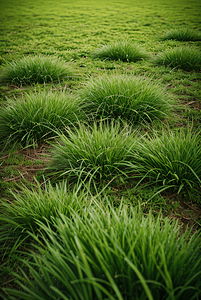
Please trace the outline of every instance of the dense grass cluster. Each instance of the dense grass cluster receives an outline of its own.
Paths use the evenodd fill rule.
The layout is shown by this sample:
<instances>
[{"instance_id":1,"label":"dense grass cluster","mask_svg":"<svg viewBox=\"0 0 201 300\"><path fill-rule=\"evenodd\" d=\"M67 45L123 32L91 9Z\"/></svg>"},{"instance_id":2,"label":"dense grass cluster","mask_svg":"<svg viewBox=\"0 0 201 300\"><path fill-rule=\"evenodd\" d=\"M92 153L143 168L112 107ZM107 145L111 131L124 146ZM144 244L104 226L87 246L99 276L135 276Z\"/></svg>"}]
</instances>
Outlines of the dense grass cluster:
<instances>
[{"instance_id":1,"label":"dense grass cluster","mask_svg":"<svg viewBox=\"0 0 201 300\"><path fill-rule=\"evenodd\" d=\"M73 131L69 130L64 134L59 135L60 139L53 147L51 153L51 162L49 168L53 175L58 177L62 177L64 176L72 180L85 179L94 179L100 181L106 180L109 181L121 176L127 177L131 170L133 169L126 165L129 158L131 148L134 147L135 142L134 138L135 134L131 132L131 130L126 127L122 129L120 125L114 123L107 127L107 121L105 124L101 122L99 125L95 124L91 127L82 125L77 129Z\"/></svg>"},{"instance_id":2,"label":"dense grass cluster","mask_svg":"<svg viewBox=\"0 0 201 300\"><path fill-rule=\"evenodd\" d=\"M10 145L14 142L20 143L23 145L31 145L41 143L56 136L58 131L67 126L74 126L77 122L82 120L84 115L81 111L80 102L77 98L73 98L69 93L63 92L57 92L46 91L38 93L32 93L26 94L24 98L20 99L10 99L5 102L5 105L0 108L0 145L8 143Z\"/></svg>"},{"instance_id":3,"label":"dense grass cluster","mask_svg":"<svg viewBox=\"0 0 201 300\"><path fill-rule=\"evenodd\" d=\"M141 60L150 58L149 57L149 56L145 51L141 49L141 47L131 41L127 40L120 40L115 42L111 43L105 45L100 48L98 48L93 52L92 53L92 57L95 58L99 58L105 60L109 59L110 60L120 60L124 62L135 62Z\"/></svg>"},{"instance_id":4,"label":"dense grass cluster","mask_svg":"<svg viewBox=\"0 0 201 300\"><path fill-rule=\"evenodd\" d=\"M190 189L201 187L201 144L200 131L193 133L189 128L187 131L183 130L177 131L163 131L161 135L156 134L152 136L142 138L135 147L134 160L135 164L134 168L143 176L147 177L152 184L158 184L165 187L170 187L174 189L179 193L183 188Z\"/></svg>"},{"instance_id":5,"label":"dense grass cluster","mask_svg":"<svg viewBox=\"0 0 201 300\"><path fill-rule=\"evenodd\" d=\"M90 200L88 199L86 191L82 190L80 192L79 186L75 186L73 190L71 190L66 182L62 182L54 187L49 183L42 187L40 185L38 181L37 183L36 187L29 188L25 186L21 187L19 191L11 191L10 194L13 199L12 204L7 202L6 199L2 200L0 207L2 211L0 215L1 228L0 235L0 239L2 246L0 251L2 259L18 248L21 243L29 237L28 231L35 233L40 229L38 222L39 221L46 223L48 219L51 223L53 219L63 213L67 217L71 217L72 212L78 212L81 216L87 209L90 205Z\"/></svg>"},{"instance_id":6,"label":"dense grass cluster","mask_svg":"<svg viewBox=\"0 0 201 300\"><path fill-rule=\"evenodd\" d=\"M193 133L190 129L178 131L163 130L161 134L155 133L148 136L140 137L139 133L129 131L125 128L121 131L119 125L106 126L101 123L98 125L95 124L92 128L82 126L75 131L68 131L66 135L60 135L60 140L53 147L51 154L50 170L54 176L62 177L64 176L70 179L78 180L80 178L89 180L93 179L97 181L101 181L105 180L107 182L120 176L125 180L129 178L140 178L140 180L147 179L151 185L156 186L162 189L167 189L171 188L179 193L182 189L189 190L201 187L201 147L200 131Z\"/></svg>"},{"instance_id":7,"label":"dense grass cluster","mask_svg":"<svg viewBox=\"0 0 201 300\"><path fill-rule=\"evenodd\" d=\"M180 68L187 71L196 70L200 70L201 68L201 52L198 50L192 47L187 47L181 46L183 47L178 47L171 49L169 49L163 52L156 57L156 63L160 65L164 65L171 68Z\"/></svg>"},{"instance_id":8,"label":"dense grass cluster","mask_svg":"<svg viewBox=\"0 0 201 300\"><path fill-rule=\"evenodd\" d=\"M105 75L101 77L91 79L80 93L80 97L85 104L89 115L96 119L105 118L121 119L132 123L133 124L138 124L144 121L151 122L156 119L160 120L168 116L171 109L170 102L162 88L157 84L145 78L141 78L133 75L128 75L124 74L120 75L113 74L111 75Z\"/></svg>"},{"instance_id":9,"label":"dense grass cluster","mask_svg":"<svg viewBox=\"0 0 201 300\"><path fill-rule=\"evenodd\" d=\"M19 86L24 85L28 85L34 83L42 83L55 82L59 82L65 79L69 79L75 77L74 71L73 71L71 66L67 64L62 60L60 58L47 56L36 56L32 57L30 56L12 62L8 62L5 66L0 76L0 80L4 82Z\"/></svg>"},{"instance_id":10,"label":"dense grass cluster","mask_svg":"<svg viewBox=\"0 0 201 300\"><path fill-rule=\"evenodd\" d=\"M176 29L170 30L165 33L162 38L162 40L169 40L186 41L201 41L201 35L198 31L188 28L179 28L181 29Z\"/></svg>"},{"instance_id":11,"label":"dense grass cluster","mask_svg":"<svg viewBox=\"0 0 201 300\"><path fill-rule=\"evenodd\" d=\"M20 290L6 290L10 295L14 295L18 299L74 299L78 300L111 299L128 300L132 299L153 300L180 299L189 300L199 294L201 273L200 268L201 260L199 246L199 239L194 236L188 242L189 230L180 237L178 225L174 221L170 224L169 219L154 218L151 213L146 218L133 207L123 206L115 210L111 205L108 209L104 209L98 204L88 209L88 213L81 217L77 212L72 213L73 220L63 215L49 223L37 222L41 230L40 240L34 235L37 242L36 246L37 254L33 253L21 261L23 268L19 277Z\"/></svg>"}]
</instances>

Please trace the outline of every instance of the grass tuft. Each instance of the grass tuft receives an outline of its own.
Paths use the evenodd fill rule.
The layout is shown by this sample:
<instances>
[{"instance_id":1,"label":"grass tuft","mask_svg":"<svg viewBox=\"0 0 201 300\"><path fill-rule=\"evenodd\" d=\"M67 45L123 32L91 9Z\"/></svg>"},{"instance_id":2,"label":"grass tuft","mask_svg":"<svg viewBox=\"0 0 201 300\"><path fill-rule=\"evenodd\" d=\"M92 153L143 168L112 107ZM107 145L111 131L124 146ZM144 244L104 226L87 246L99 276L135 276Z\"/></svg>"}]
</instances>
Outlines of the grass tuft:
<instances>
[{"instance_id":1,"label":"grass tuft","mask_svg":"<svg viewBox=\"0 0 201 300\"><path fill-rule=\"evenodd\" d=\"M162 40L169 40L186 41L201 41L201 34L198 32L192 29L188 28L179 28L181 29L176 29L170 30L163 35Z\"/></svg>"},{"instance_id":2,"label":"grass tuft","mask_svg":"<svg viewBox=\"0 0 201 300\"><path fill-rule=\"evenodd\" d=\"M157 84L152 83L149 79L144 79L134 76L125 74L121 75L111 74L113 75L106 75L90 80L86 85L84 89L80 92L80 96L84 103L85 103L87 114L92 115L93 118L98 119L102 117L105 118L121 119L137 124L143 121L147 122L151 122L156 119L162 120L167 116L171 109L170 103L167 99L167 97L161 87Z\"/></svg>"},{"instance_id":3,"label":"grass tuft","mask_svg":"<svg viewBox=\"0 0 201 300\"><path fill-rule=\"evenodd\" d=\"M70 66L65 63L66 62L60 59L61 58L46 56L37 56L33 57L27 57L12 62L8 62L3 69L0 76L0 80L4 82L19 86L24 85L28 85L34 83L39 83L58 82L75 77L74 72Z\"/></svg>"},{"instance_id":4,"label":"grass tuft","mask_svg":"<svg viewBox=\"0 0 201 300\"><path fill-rule=\"evenodd\" d=\"M163 65L173 68L180 68L187 71L196 70L200 70L201 68L201 52L198 50L191 47L178 47L173 49L167 50L162 53L157 55L156 60L156 64Z\"/></svg>"},{"instance_id":5,"label":"grass tuft","mask_svg":"<svg viewBox=\"0 0 201 300\"><path fill-rule=\"evenodd\" d=\"M4 257L10 255L8 261L5 260L5 264L9 264L12 255L29 236L28 231L34 233L39 232L40 228L37 222L42 222L46 223L48 221L51 223L54 219L62 214L70 218L73 212L78 212L80 216L86 214L88 207L92 204L85 189L80 190L78 185L70 189L69 185L65 182L61 182L53 187L49 182L41 186L39 182L31 188L22 185L18 191L10 191L10 195L12 198L12 202L2 199L0 206L1 212L0 217L1 229L0 234L1 248L0 252L3 264Z\"/></svg>"},{"instance_id":6,"label":"grass tuft","mask_svg":"<svg viewBox=\"0 0 201 300\"><path fill-rule=\"evenodd\" d=\"M201 274L200 267L201 259L199 245L200 239L194 235L190 240L189 237L190 233L187 229L181 237L177 223L166 218L162 219L160 215L155 219L150 212L146 218L134 208L125 206L115 210L111 207L104 210L96 206L89 209L87 216L80 217L78 213L73 214L73 221L63 215L55 223L55 227L50 226L40 223L41 235L40 239L35 236L37 243L36 248L37 252L22 260L24 267L21 271L21 276L16 274L21 290L8 289L4 290L10 295L14 295L21 299L63 299L92 300L113 299L125 300L134 299L151 300L182 299L187 300L196 298L200 292L200 282Z\"/></svg>"},{"instance_id":7,"label":"grass tuft","mask_svg":"<svg viewBox=\"0 0 201 300\"><path fill-rule=\"evenodd\" d=\"M201 187L201 140L200 136L201 130L194 133L189 129L187 131L182 129L178 131L169 130L168 132L164 130L160 136L157 135L148 137L143 137L140 142L136 145L135 150L138 148L137 152L134 153L135 170L140 173L142 177L146 177L154 185L161 185L165 187L173 187L178 193L183 189L191 189Z\"/></svg>"},{"instance_id":8,"label":"grass tuft","mask_svg":"<svg viewBox=\"0 0 201 300\"><path fill-rule=\"evenodd\" d=\"M95 180L103 180L110 181L117 177L122 176L127 177L130 171L126 164L126 161L129 157L130 149L134 146L136 139L134 139L134 134L126 127L122 129L119 124L112 123L109 127L107 123L100 122L100 125L94 124L91 128L83 125L74 131L68 130L67 135L61 134L59 136L61 140L54 144L51 153L51 161L49 169L55 177L61 177L65 176L72 180L78 180L78 178L87 179L93 178Z\"/></svg>"},{"instance_id":9,"label":"grass tuft","mask_svg":"<svg viewBox=\"0 0 201 300\"><path fill-rule=\"evenodd\" d=\"M69 217L70 217L72 211L79 211L81 216L81 211L91 203L87 200L86 193L83 188L81 192L78 187L75 185L74 189L70 191L69 185L64 181L63 181L53 186L49 182L42 185L37 181L35 186L31 188L25 186L21 186L19 191L10 191L10 195L11 195L13 199L12 203L8 203L6 200L2 200L1 205L3 213L1 216L2 222L10 224L11 227L20 229L18 231L36 230L38 226L36 222L40 220L46 222L45 220L49 220L51 222L52 219L59 216L61 213Z\"/></svg>"},{"instance_id":10,"label":"grass tuft","mask_svg":"<svg viewBox=\"0 0 201 300\"><path fill-rule=\"evenodd\" d=\"M19 142L24 146L36 144L46 141L48 139L56 136L56 132L67 126L75 125L79 120L83 119L83 115L80 108L80 102L77 98L73 98L71 95L64 92L57 93L44 91L39 93L30 93L25 95L25 98L17 100L17 99L12 100L12 99L7 100L4 106L0 108L0 143L5 145L7 142L10 146L12 142Z\"/></svg>"},{"instance_id":11,"label":"grass tuft","mask_svg":"<svg viewBox=\"0 0 201 300\"><path fill-rule=\"evenodd\" d=\"M99 58L103 60L108 60L106 59L113 60L120 60L124 62L135 62L141 60L148 59L149 55L138 46L131 41L127 40L119 40L119 41L109 44L105 45L100 48L95 50L92 54L93 59L94 58Z\"/></svg>"}]
</instances>

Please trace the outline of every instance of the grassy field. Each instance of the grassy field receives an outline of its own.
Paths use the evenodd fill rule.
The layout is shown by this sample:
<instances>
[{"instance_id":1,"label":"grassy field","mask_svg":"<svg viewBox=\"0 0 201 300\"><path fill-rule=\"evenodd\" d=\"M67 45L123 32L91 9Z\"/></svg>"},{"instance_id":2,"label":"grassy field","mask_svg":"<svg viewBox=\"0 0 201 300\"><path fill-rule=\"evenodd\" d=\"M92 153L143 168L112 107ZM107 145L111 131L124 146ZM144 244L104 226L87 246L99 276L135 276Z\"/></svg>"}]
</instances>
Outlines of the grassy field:
<instances>
[{"instance_id":1,"label":"grassy field","mask_svg":"<svg viewBox=\"0 0 201 300\"><path fill-rule=\"evenodd\" d=\"M85 300L118 299L200 299L201 278L200 259L200 238L198 234L201 224L201 51L201 1L180 0L172 1L149 0L133 1L61 0L57 4L52 0L36 1L0 0L0 195L1 199L0 214L1 229L0 233L1 257L0 283L2 299L81 299ZM176 256L180 257L180 261L173 261ZM142 252L141 260L135 259ZM132 222L136 217L136 228ZM178 243L178 250L173 247Z\"/></svg>"}]
</instances>

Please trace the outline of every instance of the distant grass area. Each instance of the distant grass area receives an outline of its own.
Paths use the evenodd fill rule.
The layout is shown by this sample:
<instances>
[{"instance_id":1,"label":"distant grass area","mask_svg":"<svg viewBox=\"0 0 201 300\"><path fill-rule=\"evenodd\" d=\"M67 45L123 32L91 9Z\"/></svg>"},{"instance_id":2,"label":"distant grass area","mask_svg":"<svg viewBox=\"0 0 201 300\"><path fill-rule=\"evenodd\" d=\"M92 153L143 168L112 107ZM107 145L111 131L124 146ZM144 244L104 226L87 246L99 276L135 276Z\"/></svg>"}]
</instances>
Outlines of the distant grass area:
<instances>
[{"instance_id":1,"label":"distant grass area","mask_svg":"<svg viewBox=\"0 0 201 300\"><path fill-rule=\"evenodd\" d=\"M185 266L189 266L183 274L183 264L178 274L179 265L173 253L164 245L169 245L169 232L176 227L181 247L174 252L179 255L192 243L183 244L185 235L187 240L200 229L201 222L200 149L201 105L200 41L201 27L201 4L199 0L141 0L134 1L62 0L58 2L51 0L0 0L0 76L2 80L0 84L0 193L1 200L0 209L0 253L2 257L0 275L0 299L32 299L68 298L67 290L72 292L72 300L102 299L102 295L113 300L130 300L134 289L140 295L140 299L161 300L163 288L168 299L199 299L201 276L199 262L190 247L183 257ZM150 226L154 242L156 231L158 235L154 248L145 248L150 236L145 234L148 226L140 227L139 241L144 241L137 256L140 264L135 264L135 256L130 255L135 246L135 241L129 231L135 236L135 224L132 213L138 206L145 221L151 209ZM67 285L60 285L59 264L56 272L50 267L55 258L68 261L62 272L73 275ZM72 250L67 258L62 255L66 224L73 228ZM133 88L134 78L143 78L152 86L143 93L143 85ZM132 59L133 51L132 44L147 54L149 58ZM95 231L88 231L88 225L99 228L99 222L95 215L100 210L102 228L96 231L102 236L96 240ZM14 63L20 69L14 68L14 77L5 79L6 67ZM156 58L172 53L169 61L156 64ZM106 56L95 55L107 46L119 44L108 51ZM26 255L32 248L33 239L41 254ZM94 267L97 261L102 274L96 282L92 277L97 274ZM20 273L22 284L30 284L21 291L15 281ZM164 220L164 216L177 221L182 227L172 226ZM115 83L107 94L108 78L115 78ZM174 54L177 49L196 49L196 53L189 51ZM111 270L109 263L118 251L118 257ZM42 248L41 241L45 241L52 255ZM50 230L48 238L54 243L54 248L46 239L47 226ZM81 229L86 227L87 247ZM81 289L74 294L75 280ZM167 233L162 240L159 235L163 229ZM136 281L126 282L130 273ZM183 235L187 224L192 230ZM60 228L61 237L57 237L54 232ZM66 66L70 66L71 73L66 74ZM88 87L96 82L95 91ZM65 182L57 183L58 178L65 178ZM148 263L148 276L143 266ZM44 59L35 64L35 57ZM119 260L123 267L116 270ZM47 169L52 164L51 176ZM45 273L48 280L41 281ZM114 49L115 55L108 57ZM55 69L57 59L59 69ZM126 261L129 272L124 267ZM48 141L56 138L53 144ZM61 130L59 136L55 129ZM158 215L157 222L152 221ZM120 78L125 78L122 85ZM70 268L66 266L73 261ZM58 286L65 289L59 291ZM40 270L40 275L34 270ZM174 285L177 277L178 284Z\"/></svg>"}]
</instances>

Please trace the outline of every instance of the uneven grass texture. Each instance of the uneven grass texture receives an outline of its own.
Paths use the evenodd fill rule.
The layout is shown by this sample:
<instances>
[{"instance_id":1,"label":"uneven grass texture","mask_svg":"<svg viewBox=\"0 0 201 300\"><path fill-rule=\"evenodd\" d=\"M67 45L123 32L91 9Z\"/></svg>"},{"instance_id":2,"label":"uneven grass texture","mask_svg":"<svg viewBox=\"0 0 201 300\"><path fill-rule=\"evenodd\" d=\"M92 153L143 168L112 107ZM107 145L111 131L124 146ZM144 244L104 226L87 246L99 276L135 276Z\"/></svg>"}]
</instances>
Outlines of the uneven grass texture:
<instances>
[{"instance_id":1,"label":"uneven grass texture","mask_svg":"<svg viewBox=\"0 0 201 300\"><path fill-rule=\"evenodd\" d=\"M100 206L96 204L94 208L89 209L87 214L81 218L76 212L73 216L73 220L61 215L55 222L55 227L41 223L41 230L42 240L36 239L41 245L36 245L37 253L30 256L34 259L22 260L24 269L28 271L29 277L22 270L21 285L22 291L8 290L9 294L17 296L17 299L73 299L80 300L109 299L128 300L132 299L153 300L179 299L189 300L199 294L201 273L200 268L201 260L199 246L199 239L194 237L188 241L189 229L180 237L177 224L166 219L161 220L160 216L156 219L150 214L145 218L132 207L122 207L116 211L112 208L103 211Z\"/></svg>"},{"instance_id":2,"label":"uneven grass texture","mask_svg":"<svg viewBox=\"0 0 201 300\"><path fill-rule=\"evenodd\" d=\"M40 143L45 141L48 139L56 136L58 131L67 126L75 126L75 124L83 119L83 113L81 113L80 102L77 98L74 98L66 92L50 92L45 91L38 93L30 93L25 95L25 98L20 99L8 100L3 107L0 108L0 136L1 144L5 144L7 143L11 145L12 142L18 142L24 145L30 145Z\"/></svg>"},{"instance_id":3,"label":"uneven grass texture","mask_svg":"<svg viewBox=\"0 0 201 300\"><path fill-rule=\"evenodd\" d=\"M192 47L186 47L182 46L184 47L175 47L177 48L167 50L160 54L156 57L156 63L160 65L160 64L173 68L180 68L187 71L196 70L200 70L201 68L201 53L199 50L195 49Z\"/></svg>"},{"instance_id":4,"label":"uneven grass texture","mask_svg":"<svg viewBox=\"0 0 201 300\"><path fill-rule=\"evenodd\" d=\"M186 41L201 41L201 35L198 31L188 28L181 28L179 29L174 29L167 32L163 35L162 40L169 40Z\"/></svg>"},{"instance_id":5,"label":"uneven grass texture","mask_svg":"<svg viewBox=\"0 0 201 300\"><path fill-rule=\"evenodd\" d=\"M64 134L59 135L60 141L53 145L53 149L51 151L51 163L49 168L53 175L60 177L66 176L70 179L78 180L78 178L87 179L104 180L108 181L122 175L126 178L131 170L126 163L129 158L130 150L134 145L137 139L134 139L134 134L126 127L122 130L120 125L111 124L109 125L101 123L99 125L95 124L91 128L81 125L80 128L73 131L67 131L65 136Z\"/></svg>"},{"instance_id":6,"label":"uneven grass texture","mask_svg":"<svg viewBox=\"0 0 201 300\"><path fill-rule=\"evenodd\" d=\"M36 56L34 57L27 57L8 63L7 64L0 75L0 80L5 82L19 86L28 84L37 83L59 82L65 79L73 78L73 73L72 68L59 58L47 56L48 57L42 56Z\"/></svg>"},{"instance_id":7,"label":"uneven grass texture","mask_svg":"<svg viewBox=\"0 0 201 300\"><path fill-rule=\"evenodd\" d=\"M86 111L95 118L99 118L104 117L108 118L121 119L137 124L143 121L151 122L156 119L164 119L169 113L171 109L170 103L161 87L157 84L152 83L150 80L139 78L133 75L107 75L90 80L85 87L80 93L81 98L86 105Z\"/></svg>"},{"instance_id":8,"label":"uneven grass texture","mask_svg":"<svg viewBox=\"0 0 201 300\"><path fill-rule=\"evenodd\" d=\"M92 57L95 58L105 59L116 60L120 60L124 62L136 62L136 61L149 58L149 56L145 51L141 50L140 46L139 46L131 41L125 40L119 41L106 45L102 46L101 48L97 49L92 53Z\"/></svg>"}]
</instances>

